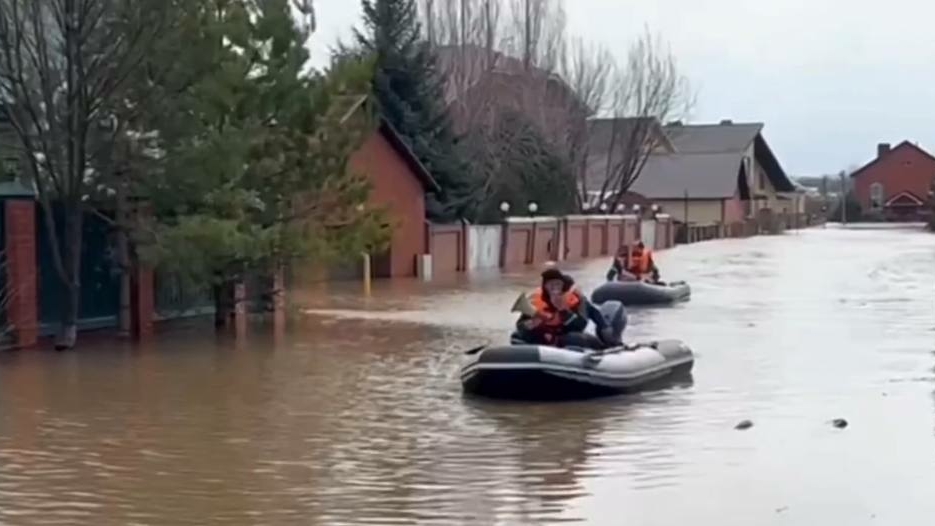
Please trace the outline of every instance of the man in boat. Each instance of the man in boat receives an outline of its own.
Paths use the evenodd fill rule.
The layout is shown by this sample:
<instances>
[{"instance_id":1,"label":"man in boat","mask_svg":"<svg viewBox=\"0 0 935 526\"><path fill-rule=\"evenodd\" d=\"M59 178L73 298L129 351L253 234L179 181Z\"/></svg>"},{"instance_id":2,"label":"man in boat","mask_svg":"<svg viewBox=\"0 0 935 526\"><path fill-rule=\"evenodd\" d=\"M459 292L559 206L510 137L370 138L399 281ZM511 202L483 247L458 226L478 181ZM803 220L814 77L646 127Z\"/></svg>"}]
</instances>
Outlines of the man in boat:
<instances>
[{"instance_id":1,"label":"man in boat","mask_svg":"<svg viewBox=\"0 0 935 526\"><path fill-rule=\"evenodd\" d=\"M601 313L576 286L573 279L553 266L549 266L541 275L542 285L529 295L529 300L535 311L535 315L522 314L516 324L516 331L512 338L528 343L561 346L569 339L584 341L588 337L584 333L590 320L595 323L598 335L605 334L605 321ZM617 342L605 342L609 345Z\"/></svg>"},{"instance_id":2,"label":"man in boat","mask_svg":"<svg viewBox=\"0 0 935 526\"><path fill-rule=\"evenodd\" d=\"M645 247L643 242L639 240L631 252L625 247L621 247L618 251L607 274L608 281L612 281L616 278L620 281L645 281L660 284L660 273L654 261L651 249Z\"/></svg>"}]
</instances>

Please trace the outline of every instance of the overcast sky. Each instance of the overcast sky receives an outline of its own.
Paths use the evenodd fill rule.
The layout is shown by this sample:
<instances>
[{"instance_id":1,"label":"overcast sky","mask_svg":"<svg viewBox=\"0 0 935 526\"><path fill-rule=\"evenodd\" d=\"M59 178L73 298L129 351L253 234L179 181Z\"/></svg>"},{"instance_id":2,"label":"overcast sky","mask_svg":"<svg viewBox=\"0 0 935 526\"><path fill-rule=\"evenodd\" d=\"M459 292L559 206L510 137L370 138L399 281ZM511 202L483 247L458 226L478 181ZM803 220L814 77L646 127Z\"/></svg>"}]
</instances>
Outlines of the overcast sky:
<instances>
[{"instance_id":1,"label":"overcast sky","mask_svg":"<svg viewBox=\"0 0 935 526\"><path fill-rule=\"evenodd\" d=\"M698 93L698 103L691 122L716 122L723 119L765 122L765 136L789 175L818 175L865 163L875 155L876 143L910 140L925 148L935 147L935 39L931 30L935 3L919 0L781 0L769 2L744 0L566 0L570 32L607 45L622 59L629 44L646 26L669 41L681 67ZM360 3L356 0L315 0L319 29L312 42L313 60L320 64L326 61L328 46L360 22Z\"/></svg>"}]
</instances>

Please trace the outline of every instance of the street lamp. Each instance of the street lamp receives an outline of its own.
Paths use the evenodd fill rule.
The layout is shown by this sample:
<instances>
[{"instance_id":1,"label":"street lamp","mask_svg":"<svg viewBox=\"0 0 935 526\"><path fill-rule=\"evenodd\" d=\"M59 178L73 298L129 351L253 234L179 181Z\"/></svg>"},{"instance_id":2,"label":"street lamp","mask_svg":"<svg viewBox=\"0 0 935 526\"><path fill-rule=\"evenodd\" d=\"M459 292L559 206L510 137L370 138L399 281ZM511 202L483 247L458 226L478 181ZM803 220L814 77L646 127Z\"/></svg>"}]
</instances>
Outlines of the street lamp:
<instances>
[{"instance_id":1,"label":"street lamp","mask_svg":"<svg viewBox=\"0 0 935 526\"><path fill-rule=\"evenodd\" d=\"M651 209L654 214L656 214L660 212L661 208L658 204L652 204Z\"/></svg>"},{"instance_id":2,"label":"street lamp","mask_svg":"<svg viewBox=\"0 0 935 526\"><path fill-rule=\"evenodd\" d=\"M504 201L500 203L499 207L500 211L504 214L508 214L510 210L510 206L509 202L505 201Z\"/></svg>"},{"instance_id":3,"label":"street lamp","mask_svg":"<svg viewBox=\"0 0 935 526\"><path fill-rule=\"evenodd\" d=\"M528 209L530 216L535 215L538 210L538 204L534 201L530 201L528 204Z\"/></svg>"},{"instance_id":4,"label":"street lamp","mask_svg":"<svg viewBox=\"0 0 935 526\"><path fill-rule=\"evenodd\" d=\"M624 212L626 207L625 204L621 203L616 206L616 210L619 214L620 213Z\"/></svg>"},{"instance_id":5,"label":"street lamp","mask_svg":"<svg viewBox=\"0 0 935 526\"><path fill-rule=\"evenodd\" d=\"M638 215L639 215L641 210L641 206L638 204L634 204L632 207L635 214Z\"/></svg>"},{"instance_id":6,"label":"street lamp","mask_svg":"<svg viewBox=\"0 0 935 526\"><path fill-rule=\"evenodd\" d=\"M606 203L602 203L600 206L600 208L601 212L606 213L608 209L608 205Z\"/></svg>"}]
</instances>

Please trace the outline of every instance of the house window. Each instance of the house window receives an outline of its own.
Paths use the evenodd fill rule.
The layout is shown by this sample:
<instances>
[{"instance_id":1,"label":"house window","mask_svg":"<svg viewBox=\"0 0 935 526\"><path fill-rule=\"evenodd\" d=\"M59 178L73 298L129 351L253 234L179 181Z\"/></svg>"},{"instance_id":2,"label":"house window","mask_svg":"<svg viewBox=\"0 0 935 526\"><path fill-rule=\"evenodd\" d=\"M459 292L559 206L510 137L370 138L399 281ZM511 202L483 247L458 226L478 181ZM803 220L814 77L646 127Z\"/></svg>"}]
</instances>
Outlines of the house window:
<instances>
[{"instance_id":1,"label":"house window","mask_svg":"<svg viewBox=\"0 0 935 526\"><path fill-rule=\"evenodd\" d=\"M0 180L7 181L13 181L17 180L20 173L19 166L19 162L17 158L5 158L0 165Z\"/></svg>"},{"instance_id":2,"label":"house window","mask_svg":"<svg viewBox=\"0 0 935 526\"><path fill-rule=\"evenodd\" d=\"M877 211L882 209L884 201L883 198L884 193L884 189L882 184L877 182L870 185L870 206L871 210Z\"/></svg>"}]
</instances>

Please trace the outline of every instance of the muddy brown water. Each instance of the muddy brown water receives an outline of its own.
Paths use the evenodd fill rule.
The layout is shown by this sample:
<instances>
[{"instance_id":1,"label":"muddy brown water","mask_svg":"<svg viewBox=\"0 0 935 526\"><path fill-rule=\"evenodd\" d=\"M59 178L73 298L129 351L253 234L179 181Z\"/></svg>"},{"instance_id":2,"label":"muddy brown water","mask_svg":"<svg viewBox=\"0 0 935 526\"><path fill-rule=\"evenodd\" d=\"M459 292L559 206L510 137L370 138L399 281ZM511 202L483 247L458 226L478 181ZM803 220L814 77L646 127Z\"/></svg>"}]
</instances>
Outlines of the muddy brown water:
<instances>
[{"instance_id":1,"label":"muddy brown water","mask_svg":"<svg viewBox=\"0 0 935 526\"><path fill-rule=\"evenodd\" d=\"M689 342L698 353L693 383L644 394L586 402L550 404L489 402L462 398L457 374L462 358L458 349L504 339L513 319L506 312L516 294L535 281L534 274L491 275L434 284L379 283L368 301L347 284L306 291L297 300L311 310L282 341L259 335L236 347L199 326L172 334L145 348L86 347L77 353L32 352L0 355L0 523L7 525L84 524L104 525L267 524L544 524L574 521L602 525L931 524L935 508L935 237L909 228L840 229L828 227L783 236L701 243L658 254L665 276L692 282L693 301L674 308L631 311L628 338L676 337ZM608 262L595 261L570 267L585 288L599 284ZM851 424L835 430L829 421L842 416ZM748 431L732 429L743 418L755 423Z\"/></svg>"}]
</instances>

